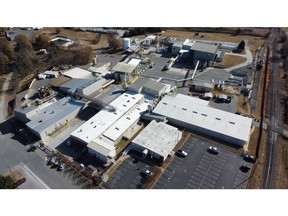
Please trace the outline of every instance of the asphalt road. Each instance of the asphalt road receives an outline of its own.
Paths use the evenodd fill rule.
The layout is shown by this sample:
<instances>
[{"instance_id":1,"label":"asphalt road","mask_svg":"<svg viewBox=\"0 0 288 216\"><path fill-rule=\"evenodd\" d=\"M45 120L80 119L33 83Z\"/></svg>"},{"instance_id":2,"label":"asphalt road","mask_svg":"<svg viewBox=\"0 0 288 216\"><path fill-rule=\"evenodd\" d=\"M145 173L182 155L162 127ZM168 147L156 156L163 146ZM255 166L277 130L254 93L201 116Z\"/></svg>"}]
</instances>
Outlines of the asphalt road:
<instances>
[{"instance_id":1,"label":"asphalt road","mask_svg":"<svg viewBox=\"0 0 288 216\"><path fill-rule=\"evenodd\" d=\"M155 185L154 189L237 189L241 189L245 188L251 171L245 173L240 170L241 165L246 163L240 156L235 153L224 148L219 144L204 138L198 137L191 135L181 148L188 153L188 157L180 157L176 155ZM214 155L206 151L210 145L216 146L219 151L219 155ZM252 168L252 163L248 165Z\"/></svg>"},{"instance_id":2,"label":"asphalt road","mask_svg":"<svg viewBox=\"0 0 288 216\"><path fill-rule=\"evenodd\" d=\"M0 173L7 173L8 169L13 170L17 169L20 164L27 167L42 181L50 188L66 189L75 189L80 187L71 184L69 181L62 177L60 173L46 165L45 158L46 154L40 150L33 152L27 152L28 147L20 143L17 138L11 131L13 131L13 124L10 119L0 124Z\"/></svg>"}]
</instances>

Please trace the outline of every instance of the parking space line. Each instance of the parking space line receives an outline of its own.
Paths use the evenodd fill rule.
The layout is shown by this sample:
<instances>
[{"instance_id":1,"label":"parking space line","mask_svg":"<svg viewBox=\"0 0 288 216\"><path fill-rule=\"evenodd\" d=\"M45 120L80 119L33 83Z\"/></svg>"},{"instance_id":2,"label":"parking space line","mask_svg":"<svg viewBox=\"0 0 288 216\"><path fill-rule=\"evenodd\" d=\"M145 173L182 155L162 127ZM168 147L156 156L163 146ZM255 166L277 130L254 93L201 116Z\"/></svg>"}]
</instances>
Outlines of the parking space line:
<instances>
[{"instance_id":1,"label":"parking space line","mask_svg":"<svg viewBox=\"0 0 288 216\"><path fill-rule=\"evenodd\" d=\"M198 189L201 183L201 182L198 181L193 179L191 179L190 178L189 183Z\"/></svg>"},{"instance_id":2,"label":"parking space line","mask_svg":"<svg viewBox=\"0 0 288 216\"><path fill-rule=\"evenodd\" d=\"M180 166L176 164L170 164L169 167L174 168L172 169L177 170Z\"/></svg>"},{"instance_id":3,"label":"parking space line","mask_svg":"<svg viewBox=\"0 0 288 216\"><path fill-rule=\"evenodd\" d=\"M205 176L205 174L200 173L196 171L194 173L195 177L196 176L203 179Z\"/></svg>"},{"instance_id":4,"label":"parking space line","mask_svg":"<svg viewBox=\"0 0 288 216\"><path fill-rule=\"evenodd\" d=\"M165 188L166 187L168 182L162 181L164 180L160 178L157 183L160 183L158 184L165 186L162 188Z\"/></svg>"},{"instance_id":5,"label":"parking space line","mask_svg":"<svg viewBox=\"0 0 288 216\"><path fill-rule=\"evenodd\" d=\"M159 183L156 183L153 188L156 189L164 189L162 187L157 184Z\"/></svg>"},{"instance_id":6,"label":"parking space line","mask_svg":"<svg viewBox=\"0 0 288 216\"><path fill-rule=\"evenodd\" d=\"M213 158L214 157L210 154L204 154L202 158L203 160L203 158L209 161L211 161Z\"/></svg>"},{"instance_id":7,"label":"parking space line","mask_svg":"<svg viewBox=\"0 0 288 216\"><path fill-rule=\"evenodd\" d=\"M209 182L211 184L215 185L216 181L207 176L206 176L204 180L205 182ZM213 185L213 187L214 187L214 186Z\"/></svg>"},{"instance_id":8,"label":"parking space line","mask_svg":"<svg viewBox=\"0 0 288 216\"><path fill-rule=\"evenodd\" d=\"M214 180L215 181L219 178L211 174L210 173L209 171L206 175L207 177Z\"/></svg>"},{"instance_id":9,"label":"parking space line","mask_svg":"<svg viewBox=\"0 0 288 216\"><path fill-rule=\"evenodd\" d=\"M203 158L202 158L200 162L200 163L204 163L208 165L210 165L212 160L207 159Z\"/></svg>"},{"instance_id":10,"label":"parking space line","mask_svg":"<svg viewBox=\"0 0 288 216\"><path fill-rule=\"evenodd\" d=\"M190 181L191 180L195 180L199 182L200 184L202 181L204 179L195 175L194 175L190 178L189 183Z\"/></svg>"},{"instance_id":11,"label":"parking space line","mask_svg":"<svg viewBox=\"0 0 288 216\"><path fill-rule=\"evenodd\" d=\"M218 165L223 166L225 165L225 162L222 162L216 159L213 161L213 163Z\"/></svg>"},{"instance_id":12,"label":"parking space line","mask_svg":"<svg viewBox=\"0 0 288 216\"><path fill-rule=\"evenodd\" d=\"M190 183L187 183L186 188L189 189L197 189L199 188L194 185Z\"/></svg>"},{"instance_id":13,"label":"parking space line","mask_svg":"<svg viewBox=\"0 0 288 216\"><path fill-rule=\"evenodd\" d=\"M200 189L208 189L210 188L202 184L200 185Z\"/></svg>"},{"instance_id":14,"label":"parking space line","mask_svg":"<svg viewBox=\"0 0 288 216\"><path fill-rule=\"evenodd\" d=\"M209 171L209 175L210 174L218 178L220 174L220 172L216 172L215 170L210 169Z\"/></svg>"},{"instance_id":15,"label":"parking space line","mask_svg":"<svg viewBox=\"0 0 288 216\"><path fill-rule=\"evenodd\" d=\"M180 162L175 160L171 163L174 163L180 166L182 165L182 162Z\"/></svg>"},{"instance_id":16,"label":"parking space line","mask_svg":"<svg viewBox=\"0 0 288 216\"><path fill-rule=\"evenodd\" d=\"M226 160L228 158L224 153L219 153L217 156L220 158L218 159L222 158L220 159Z\"/></svg>"},{"instance_id":17,"label":"parking space line","mask_svg":"<svg viewBox=\"0 0 288 216\"><path fill-rule=\"evenodd\" d=\"M202 185L204 185L210 188L214 188L214 184L212 184L209 182L205 181L205 178L202 183Z\"/></svg>"},{"instance_id":18,"label":"parking space line","mask_svg":"<svg viewBox=\"0 0 288 216\"><path fill-rule=\"evenodd\" d=\"M223 166L218 165L214 163L213 164L212 162L211 167L215 168L219 170L222 170L223 168Z\"/></svg>"},{"instance_id":19,"label":"parking space line","mask_svg":"<svg viewBox=\"0 0 288 216\"><path fill-rule=\"evenodd\" d=\"M203 167L202 165L198 165L196 168L196 170L199 169L205 172L207 172L208 168L209 167Z\"/></svg>"},{"instance_id":20,"label":"parking space line","mask_svg":"<svg viewBox=\"0 0 288 216\"><path fill-rule=\"evenodd\" d=\"M182 163L184 160L184 158L180 157L174 157L174 161L178 161Z\"/></svg>"},{"instance_id":21,"label":"parking space line","mask_svg":"<svg viewBox=\"0 0 288 216\"><path fill-rule=\"evenodd\" d=\"M169 183L169 180L166 178L162 176L161 177L161 178L157 181L162 182L166 184Z\"/></svg>"},{"instance_id":22,"label":"parking space line","mask_svg":"<svg viewBox=\"0 0 288 216\"><path fill-rule=\"evenodd\" d=\"M136 187L136 185L132 184L128 185L130 186L130 188L134 189L138 189Z\"/></svg>"},{"instance_id":23,"label":"parking space line","mask_svg":"<svg viewBox=\"0 0 288 216\"><path fill-rule=\"evenodd\" d=\"M196 172L201 174L205 176L207 172L208 171L206 171L196 168L195 172L196 170Z\"/></svg>"}]
</instances>

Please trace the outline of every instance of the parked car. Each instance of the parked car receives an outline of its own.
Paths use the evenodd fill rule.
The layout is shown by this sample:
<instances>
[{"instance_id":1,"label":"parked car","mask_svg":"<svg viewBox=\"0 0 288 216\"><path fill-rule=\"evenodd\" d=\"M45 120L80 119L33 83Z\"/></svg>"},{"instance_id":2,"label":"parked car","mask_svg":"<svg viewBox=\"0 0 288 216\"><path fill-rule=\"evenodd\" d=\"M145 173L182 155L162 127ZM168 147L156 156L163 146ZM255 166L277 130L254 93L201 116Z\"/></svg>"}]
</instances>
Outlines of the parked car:
<instances>
[{"instance_id":1,"label":"parked car","mask_svg":"<svg viewBox=\"0 0 288 216\"><path fill-rule=\"evenodd\" d=\"M61 161L57 169L59 171L60 171L64 170L65 166L66 165L62 162Z\"/></svg>"},{"instance_id":2,"label":"parked car","mask_svg":"<svg viewBox=\"0 0 288 216\"><path fill-rule=\"evenodd\" d=\"M177 154L183 157L185 157L189 154L188 153L182 150L178 149L177 152Z\"/></svg>"},{"instance_id":3,"label":"parked car","mask_svg":"<svg viewBox=\"0 0 288 216\"><path fill-rule=\"evenodd\" d=\"M208 152L212 153L213 154L218 154L219 153L217 147L211 146L208 148Z\"/></svg>"},{"instance_id":4,"label":"parked car","mask_svg":"<svg viewBox=\"0 0 288 216\"><path fill-rule=\"evenodd\" d=\"M243 158L246 162L255 163L257 161L256 157L252 156L248 154L245 154Z\"/></svg>"},{"instance_id":5,"label":"parked car","mask_svg":"<svg viewBox=\"0 0 288 216\"><path fill-rule=\"evenodd\" d=\"M26 183L26 178L22 178L18 180L15 182L15 187L17 187L24 183L25 181Z\"/></svg>"},{"instance_id":6,"label":"parked car","mask_svg":"<svg viewBox=\"0 0 288 216\"><path fill-rule=\"evenodd\" d=\"M250 167L245 164L241 166L240 169L242 172L248 172L250 169Z\"/></svg>"},{"instance_id":7,"label":"parked car","mask_svg":"<svg viewBox=\"0 0 288 216\"><path fill-rule=\"evenodd\" d=\"M48 165L52 164L53 166L56 162L57 157L55 155L51 157L48 163Z\"/></svg>"},{"instance_id":8,"label":"parked car","mask_svg":"<svg viewBox=\"0 0 288 216\"><path fill-rule=\"evenodd\" d=\"M147 176L152 176L153 174L150 170L146 169L144 169L143 172L144 175Z\"/></svg>"}]
</instances>

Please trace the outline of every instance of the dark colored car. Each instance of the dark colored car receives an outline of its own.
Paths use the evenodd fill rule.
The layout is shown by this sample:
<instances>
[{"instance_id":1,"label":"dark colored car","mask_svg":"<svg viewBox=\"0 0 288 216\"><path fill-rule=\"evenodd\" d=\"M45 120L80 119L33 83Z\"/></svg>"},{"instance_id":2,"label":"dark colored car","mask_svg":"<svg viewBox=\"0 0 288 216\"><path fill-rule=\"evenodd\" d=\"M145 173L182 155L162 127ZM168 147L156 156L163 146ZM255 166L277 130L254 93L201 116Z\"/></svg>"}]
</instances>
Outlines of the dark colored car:
<instances>
[{"instance_id":1,"label":"dark colored car","mask_svg":"<svg viewBox=\"0 0 288 216\"><path fill-rule=\"evenodd\" d=\"M188 153L184 151L179 149L178 151L177 149L177 154L183 157L185 157L189 154Z\"/></svg>"},{"instance_id":2,"label":"dark colored car","mask_svg":"<svg viewBox=\"0 0 288 216\"><path fill-rule=\"evenodd\" d=\"M245 154L243 158L246 162L255 163L257 161L256 157L252 156L248 154L247 154L246 155Z\"/></svg>"},{"instance_id":3,"label":"dark colored car","mask_svg":"<svg viewBox=\"0 0 288 216\"><path fill-rule=\"evenodd\" d=\"M246 173L247 172L251 169L250 167L245 164L241 166L240 169L241 171Z\"/></svg>"},{"instance_id":4,"label":"dark colored car","mask_svg":"<svg viewBox=\"0 0 288 216\"><path fill-rule=\"evenodd\" d=\"M219 153L217 148L213 146L211 146L208 148L208 152L209 152L213 154L218 154Z\"/></svg>"},{"instance_id":5,"label":"dark colored car","mask_svg":"<svg viewBox=\"0 0 288 216\"><path fill-rule=\"evenodd\" d=\"M15 182L15 187L17 187L24 183L25 181L26 183L26 178L23 178L19 179L19 180Z\"/></svg>"}]
</instances>

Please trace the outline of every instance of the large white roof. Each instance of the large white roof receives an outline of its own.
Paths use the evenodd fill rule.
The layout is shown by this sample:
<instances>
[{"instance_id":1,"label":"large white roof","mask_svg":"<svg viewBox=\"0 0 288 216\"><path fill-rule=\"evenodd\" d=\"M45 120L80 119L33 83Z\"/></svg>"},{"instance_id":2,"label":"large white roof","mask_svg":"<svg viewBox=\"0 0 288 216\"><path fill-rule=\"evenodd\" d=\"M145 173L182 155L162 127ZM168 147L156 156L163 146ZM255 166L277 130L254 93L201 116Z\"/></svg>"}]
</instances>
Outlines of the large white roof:
<instances>
[{"instance_id":1,"label":"large white roof","mask_svg":"<svg viewBox=\"0 0 288 216\"><path fill-rule=\"evenodd\" d=\"M228 136L247 142L249 138L250 129L252 121L252 119L231 113L199 104L195 103L190 103L182 98L170 96L166 95L158 104L153 111L153 113L165 116L172 119L175 119L184 123L194 125L200 128L206 129Z\"/></svg>"},{"instance_id":2,"label":"large white roof","mask_svg":"<svg viewBox=\"0 0 288 216\"><path fill-rule=\"evenodd\" d=\"M75 67L75 68L69 70L63 73L63 75L64 75L71 78L80 78L78 79L83 78L81 79L88 78L92 78L94 77L91 72L88 71L80 68L79 67Z\"/></svg>"},{"instance_id":3,"label":"large white roof","mask_svg":"<svg viewBox=\"0 0 288 216\"><path fill-rule=\"evenodd\" d=\"M114 107L117 111L105 110L107 109L102 110L95 115L82 125L74 131L70 135L88 144L89 142L98 137L114 123L119 119L129 110L141 100L144 96L141 94L137 94L130 92L126 92L121 95L116 99L109 104Z\"/></svg>"},{"instance_id":4,"label":"large white roof","mask_svg":"<svg viewBox=\"0 0 288 216\"><path fill-rule=\"evenodd\" d=\"M132 58L128 63L129 64L136 65L137 67L140 63L141 61L141 59Z\"/></svg>"},{"instance_id":5,"label":"large white roof","mask_svg":"<svg viewBox=\"0 0 288 216\"><path fill-rule=\"evenodd\" d=\"M210 101L208 101L201 99L190 96L187 96L183 94L177 94L176 93L175 98L182 100L184 100L189 103L202 105L204 106L208 106L209 102Z\"/></svg>"},{"instance_id":6,"label":"large white roof","mask_svg":"<svg viewBox=\"0 0 288 216\"><path fill-rule=\"evenodd\" d=\"M112 158L116 156L115 151L115 147L111 145L107 144L107 142L106 142L101 138L97 138L97 140L96 142L92 141L87 145L90 149L92 149L101 154L107 157L108 156Z\"/></svg>"},{"instance_id":7,"label":"large white roof","mask_svg":"<svg viewBox=\"0 0 288 216\"><path fill-rule=\"evenodd\" d=\"M143 98L143 100L140 100L142 101L130 110L117 121L107 130L103 133L103 135L113 141L115 141L139 119L142 114L142 113L146 111L149 103L151 102Z\"/></svg>"},{"instance_id":8,"label":"large white roof","mask_svg":"<svg viewBox=\"0 0 288 216\"><path fill-rule=\"evenodd\" d=\"M154 120L153 119L147 126L140 134L136 136L132 143L143 147L159 155L163 156L164 160L165 160L167 156L168 156L179 141L180 140L182 136L182 132L181 132L175 127L168 125L164 123L160 122L159 123Z\"/></svg>"}]
</instances>

